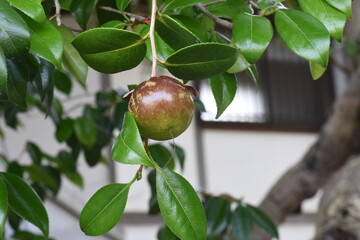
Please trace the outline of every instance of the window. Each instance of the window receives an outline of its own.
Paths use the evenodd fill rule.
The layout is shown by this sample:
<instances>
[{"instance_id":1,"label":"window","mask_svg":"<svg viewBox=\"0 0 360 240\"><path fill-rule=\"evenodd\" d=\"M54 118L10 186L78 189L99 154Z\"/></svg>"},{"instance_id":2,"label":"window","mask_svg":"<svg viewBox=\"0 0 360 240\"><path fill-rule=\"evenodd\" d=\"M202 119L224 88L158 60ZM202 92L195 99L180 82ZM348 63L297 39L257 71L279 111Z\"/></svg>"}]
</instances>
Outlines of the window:
<instances>
[{"instance_id":1,"label":"window","mask_svg":"<svg viewBox=\"0 0 360 240\"><path fill-rule=\"evenodd\" d=\"M275 130L285 130L316 131L321 125L325 119L330 109L331 103L333 99L333 88L330 67L321 79L317 80L312 80L310 73L308 62L300 58L288 50L279 39L274 39L263 56L256 65L258 69L260 77L260 86L258 89L251 80L243 73L237 74L238 82L238 86L237 93L233 102L219 119L215 119L216 111L216 105L211 92L211 89L207 81L202 81L199 86L201 100L204 104L207 112L201 113L199 117L202 125L206 127L217 126L215 127L225 126L240 127Z\"/></svg>"}]
</instances>

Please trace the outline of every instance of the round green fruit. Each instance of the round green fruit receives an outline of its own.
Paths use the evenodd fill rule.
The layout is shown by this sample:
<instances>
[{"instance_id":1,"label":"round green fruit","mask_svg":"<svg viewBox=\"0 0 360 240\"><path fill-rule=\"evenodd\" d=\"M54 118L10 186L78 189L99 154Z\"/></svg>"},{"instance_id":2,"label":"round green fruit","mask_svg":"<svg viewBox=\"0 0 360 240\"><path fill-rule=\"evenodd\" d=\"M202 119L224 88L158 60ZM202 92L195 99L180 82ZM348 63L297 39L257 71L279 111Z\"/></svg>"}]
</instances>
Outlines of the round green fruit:
<instances>
[{"instance_id":1,"label":"round green fruit","mask_svg":"<svg viewBox=\"0 0 360 240\"><path fill-rule=\"evenodd\" d=\"M190 86L185 85L173 78L165 76L161 76L157 77L153 77L137 86L130 97L129 107L129 111L134 118L138 126L141 135L147 138L157 140L166 140L174 138L178 136L186 130L190 124L194 113L194 100L198 94L197 90Z\"/></svg>"}]
</instances>

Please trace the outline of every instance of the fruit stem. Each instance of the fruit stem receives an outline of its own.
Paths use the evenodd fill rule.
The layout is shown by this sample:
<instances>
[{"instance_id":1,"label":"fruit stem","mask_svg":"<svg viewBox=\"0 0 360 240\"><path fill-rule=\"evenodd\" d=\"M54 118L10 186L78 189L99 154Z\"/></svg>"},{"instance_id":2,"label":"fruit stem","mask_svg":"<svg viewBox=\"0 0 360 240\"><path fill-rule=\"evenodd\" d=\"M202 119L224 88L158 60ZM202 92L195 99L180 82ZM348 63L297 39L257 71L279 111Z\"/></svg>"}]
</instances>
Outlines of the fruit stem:
<instances>
[{"instance_id":1,"label":"fruit stem","mask_svg":"<svg viewBox=\"0 0 360 240\"><path fill-rule=\"evenodd\" d=\"M150 25L150 32L149 30L151 48L152 52L152 68L151 77L155 77L157 74L157 55L155 41L155 36L154 38L155 32L155 23L157 7L156 0L152 0L151 20Z\"/></svg>"}]
</instances>

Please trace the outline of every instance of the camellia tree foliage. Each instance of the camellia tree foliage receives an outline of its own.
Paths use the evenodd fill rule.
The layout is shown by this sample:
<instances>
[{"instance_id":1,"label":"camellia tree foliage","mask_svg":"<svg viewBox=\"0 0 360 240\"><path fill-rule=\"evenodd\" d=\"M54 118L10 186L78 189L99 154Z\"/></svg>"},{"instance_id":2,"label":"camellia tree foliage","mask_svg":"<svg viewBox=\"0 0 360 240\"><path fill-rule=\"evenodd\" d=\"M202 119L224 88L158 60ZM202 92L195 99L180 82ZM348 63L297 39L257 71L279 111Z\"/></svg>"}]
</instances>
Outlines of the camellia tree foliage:
<instances>
[{"instance_id":1,"label":"camellia tree foliage","mask_svg":"<svg viewBox=\"0 0 360 240\"><path fill-rule=\"evenodd\" d=\"M209 239L248 239L255 225L273 237L278 238L277 228L261 210L241 200L226 196L213 196L207 193L200 198L189 182L174 170L176 165L183 169L185 154L183 149L175 144L168 146L159 143L148 145L148 138L166 140L181 134L190 122L174 121L191 118L196 102L197 91L184 84L193 80L209 80L218 109L216 118L220 116L232 101L236 92L236 74L245 70L255 84L259 84L256 62L263 54L276 32L291 51L309 61L309 68L314 79L320 78L328 66L331 37L341 43L346 20L351 17L351 0L159 0L147 1L148 10L140 10L138 3L127 0L0 0L0 110L7 126L16 129L21 125L17 115L36 107L52 120L56 129L55 137L59 143L65 142L67 147L53 156L31 142L26 143L25 149L33 163L22 166L17 159L11 160L2 154L0 159L6 171L0 173L0 239L3 239L6 220L14 230L13 239L38 239L43 237L21 230L20 223L23 218L41 229L44 239L49 239L49 223L47 214L42 202L49 193L56 195L60 189L61 178L65 177L81 187L83 183L76 166L79 154L83 153L89 166L105 161L100 151L110 143L115 129L120 130L112 149L112 159L120 163L140 165L128 183L112 183L101 188L90 199L81 212L80 227L85 234L93 236L105 234L118 223L126 206L127 197L133 183L141 179L144 166L148 172L148 179L151 189L150 214L161 213L166 224L159 232L158 239L204 240ZM102 73L109 74L129 70L140 64L145 58L152 62L151 77L138 86L129 85L129 93L118 89L97 92L95 106L84 105L82 115L73 119L63 110L62 103L54 95L55 90L66 95L71 94L73 79L85 87L88 66ZM74 29L61 23L61 17L65 14L71 15L82 29ZM172 77L157 76L157 67L164 68L184 83L174 82ZM233 29L230 39L217 30L217 26ZM131 107L128 113L129 98ZM168 106L175 103L178 107Z\"/></svg>"}]
</instances>

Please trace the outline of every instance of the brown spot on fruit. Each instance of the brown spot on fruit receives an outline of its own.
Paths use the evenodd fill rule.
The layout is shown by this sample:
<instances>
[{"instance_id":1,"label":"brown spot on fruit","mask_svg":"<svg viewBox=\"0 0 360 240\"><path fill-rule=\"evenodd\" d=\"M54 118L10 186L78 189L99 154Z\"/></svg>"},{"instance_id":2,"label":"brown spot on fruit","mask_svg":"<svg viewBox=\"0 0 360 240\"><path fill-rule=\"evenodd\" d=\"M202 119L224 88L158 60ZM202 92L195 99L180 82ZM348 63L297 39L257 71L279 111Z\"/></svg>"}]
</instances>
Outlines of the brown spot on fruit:
<instances>
[{"instance_id":1,"label":"brown spot on fruit","mask_svg":"<svg viewBox=\"0 0 360 240\"><path fill-rule=\"evenodd\" d=\"M196 89L185 85L173 78L165 76L160 76L158 77L154 77L142 83L136 88L131 96L129 107L129 111L133 116L136 121L141 134L144 137L157 140L167 140L178 136L187 129L191 122L194 111L194 100L198 93Z\"/></svg>"}]
</instances>

